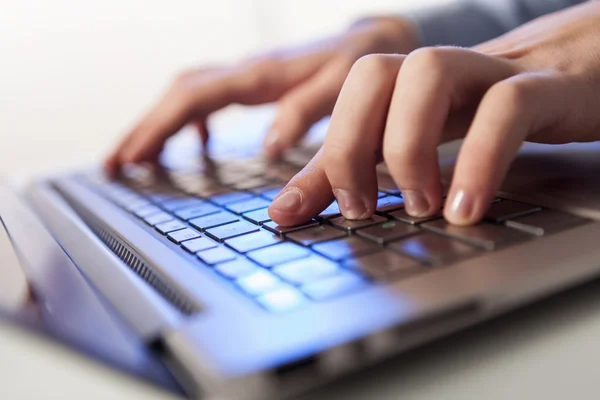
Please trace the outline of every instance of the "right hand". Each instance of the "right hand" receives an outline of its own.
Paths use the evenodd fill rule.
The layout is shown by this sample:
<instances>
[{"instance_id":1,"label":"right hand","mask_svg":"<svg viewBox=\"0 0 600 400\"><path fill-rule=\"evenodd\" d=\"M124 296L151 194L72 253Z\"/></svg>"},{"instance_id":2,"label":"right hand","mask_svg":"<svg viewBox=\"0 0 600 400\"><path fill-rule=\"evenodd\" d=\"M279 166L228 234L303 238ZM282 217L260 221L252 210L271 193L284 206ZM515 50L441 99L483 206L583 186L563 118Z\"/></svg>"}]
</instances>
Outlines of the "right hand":
<instances>
[{"instance_id":1,"label":"right hand","mask_svg":"<svg viewBox=\"0 0 600 400\"><path fill-rule=\"evenodd\" d=\"M196 125L204 145L208 139L207 118L211 113L231 104L254 105L279 101L278 113L264 140L264 150L269 157L276 158L300 140L312 124L331 113L345 79L355 61L365 55L373 53L408 53L417 47L417 36L411 21L395 18L373 18L354 25L350 30L339 36L305 46L270 53L227 67L197 69L181 74L154 108L130 131L107 159L105 165L109 173L116 173L122 165L130 163L155 162L167 139L188 124Z\"/></svg>"}]
</instances>

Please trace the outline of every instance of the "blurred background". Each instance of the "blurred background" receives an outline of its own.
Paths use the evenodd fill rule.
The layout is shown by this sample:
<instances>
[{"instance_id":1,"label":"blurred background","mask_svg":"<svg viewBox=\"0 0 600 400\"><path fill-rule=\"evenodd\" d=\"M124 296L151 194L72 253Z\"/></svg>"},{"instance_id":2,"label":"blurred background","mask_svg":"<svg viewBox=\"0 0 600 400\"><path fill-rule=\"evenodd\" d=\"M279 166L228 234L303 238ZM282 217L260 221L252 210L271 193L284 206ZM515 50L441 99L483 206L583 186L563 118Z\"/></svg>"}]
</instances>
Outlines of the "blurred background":
<instances>
[{"instance_id":1,"label":"blurred background","mask_svg":"<svg viewBox=\"0 0 600 400\"><path fill-rule=\"evenodd\" d=\"M339 32L360 16L381 13L399 13L412 8L450 1L446 0L154 0L0 0L0 154L0 176L27 177L37 173L97 162L119 136L155 101L178 72L189 67L205 64L228 63L261 50L292 44ZM218 118L234 118L235 112L230 110Z\"/></svg>"}]
</instances>

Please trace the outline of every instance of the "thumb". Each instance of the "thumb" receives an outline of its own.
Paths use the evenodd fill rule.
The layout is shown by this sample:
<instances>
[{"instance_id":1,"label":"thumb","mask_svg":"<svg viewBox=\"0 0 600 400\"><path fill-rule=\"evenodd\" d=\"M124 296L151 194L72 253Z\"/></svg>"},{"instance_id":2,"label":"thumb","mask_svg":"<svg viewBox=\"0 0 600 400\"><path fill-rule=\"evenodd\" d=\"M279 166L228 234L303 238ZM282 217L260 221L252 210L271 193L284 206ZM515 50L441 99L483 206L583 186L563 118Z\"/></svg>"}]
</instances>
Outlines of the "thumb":
<instances>
[{"instance_id":1,"label":"thumb","mask_svg":"<svg viewBox=\"0 0 600 400\"><path fill-rule=\"evenodd\" d=\"M334 199L333 193L324 169L322 159L322 147L312 160L295 176L290 181L274 200L269 208L269 215L274 221L283 226L294 226L305 222L309 220L327 207Z\"/></svg>"}]
</instances>

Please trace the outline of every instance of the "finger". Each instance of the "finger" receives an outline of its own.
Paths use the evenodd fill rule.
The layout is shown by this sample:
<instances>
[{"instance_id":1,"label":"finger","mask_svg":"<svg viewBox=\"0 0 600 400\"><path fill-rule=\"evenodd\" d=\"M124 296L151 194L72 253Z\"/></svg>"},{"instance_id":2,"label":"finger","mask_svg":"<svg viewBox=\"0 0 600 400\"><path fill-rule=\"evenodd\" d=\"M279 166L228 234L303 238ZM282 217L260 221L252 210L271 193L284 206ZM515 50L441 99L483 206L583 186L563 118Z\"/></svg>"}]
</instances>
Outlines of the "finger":
<instances>
[{"instance_id":1,"label":"finger","mask_svg":"<svg viewBox=\"0 0 600 400\"><path fill-rule=\"evenodd\" d=\"M323 68L307 81L285 94L279 102L278 113L264 141L264 151L270 158L277 158L294 145L301 139L314 123L331 113L342 86L352 64L345 60L340 60Z\"/></svg>"},{"instance_id":2,"label":"finger","mask_svg":"<svg viewBox=\"0 0 600 400\"><path fill-rule=\"evenodd\" d=\"M547 121L553 121L556 116L564 113L565 109L569 110L569 105L558 106L555 99L561 98L561 92L550 78L534 75L519 75L498 83L491 87L482 100L472 124L462 146L458 157L454 175L445 209L445 216L452 224L465 225L475 223L481 219L489 206L501 181L504 177L519 148L528 135L533 134L544 128Z\"/></svg>"},{"instance_id":3,"label":"finger","mask_svg":"<svg viewBox=\"0 0 600 400\"><path fill-rule=\"evenodd\" d=\"M115 177L118 175L120 166L121 149L126 148L131 136L127 135L121 139L119 143L111 152L104 162L104 169L110 177Z\"/></svg>"},{"instance_id":4,"label":"finger","mask_svg":"<svg viewBox=\"0 0 600 400\"><path fill-rule=\"evenodd\" d=\"M205 150L208 142L209 136L209 134L208 127L205 119L200 119L196 121L193 124L196 129L201 140L201 144Z\"/></svg>"},{"instance_id":5,"label":"finger","mask_svg":"<svg viewBox=\"0 0 600 400\"><path fill-rule=\"evenodd\" d=\"M210 113L244 97L248 97L244 85L238 82L241 78L242 73L226 70L218 70L200 74L184 74L178 78L164 97L133 131L126 147L121 150L121 163L135 163L156 158L164 146L165 141L193 119L202 119Z\"/></svg>"},{"instance_id":6,"label":"finger","mask_svg":"<svg viewBox=\"0 0 600 400\"><path fill-rule=\"evenodd\" d=\"M420 217L436 214L442 203L437 151L437 147L443 139L442 135L451 111L466 108L476 100L493 84L514 74L514 67L505 61L464 49L442 47L421 49L408 56L398 76L384 135L383 146L383 154L391 174L403 193L407 213Z\"/></svg>"},{"instance_id":7,"label":"finger","mask_svg":"<svg viewBox=\"0 0 600 400\"><path fill-rule=\"evenodd\" d=\"M357 60L345 82L334 110L324 145L323 155L326 174L343 216L349 219L366 219L374 213L377 196L377 180L375 167L381 160L381 142L390 99L392 95L395 79L406 56L398 55L371 55Z\"/></svg>"},{"instance_id":8,"label":"finger","mask_svg":"<svg viewBox=\"0 0 600 400\"><path fill-rule=\"evenodd\" d=\"M269 59L260 59L233 68L211 69L186 73L178 77L162 99L146 116L128 136L112 157L109 166L155 159L163 147L166 140L193 119L204 119L212 112L233 103L238 103L247 105L271 102L277 99L290 88L308 79L315 71L323 56L318 53L315 57L281 62Z\"/></svg>"},{"instance_id":9,"label":"finger","mask_svg":"<svg viewBox=\"0 0 600 400\"><path fill-rule=\"evenodd\" d=\"M322 148L309 163L293 178L273 201L268 210L270 218L274 221L283 226L293 226L306 222L328 206L333 200L333 194L325 173L323 163Z\"/></svg>"}]
</instances>

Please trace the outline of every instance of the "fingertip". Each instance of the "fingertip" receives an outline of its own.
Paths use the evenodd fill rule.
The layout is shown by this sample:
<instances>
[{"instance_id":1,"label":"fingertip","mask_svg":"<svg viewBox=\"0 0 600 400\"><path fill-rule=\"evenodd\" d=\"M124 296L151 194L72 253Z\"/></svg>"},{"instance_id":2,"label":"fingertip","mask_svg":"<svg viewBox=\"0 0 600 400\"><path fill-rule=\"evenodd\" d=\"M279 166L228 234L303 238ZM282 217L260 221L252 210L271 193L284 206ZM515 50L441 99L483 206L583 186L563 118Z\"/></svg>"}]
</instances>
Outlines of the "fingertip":
<instances>
[{"instance_id":1,"label":"fingertip","mask_svg":"<svg viewBox=\"0 0 600 400\"><path fill-rule=\"evenodd\" d=\"M263 144L263 150L266 156L272 160L276 160L280 159L284 152L284 146L280 139L280 135L279 131L274 130L270 130L265 137Z\"/></svg>"},{"instance_id":2,"label":"fingertip","mask_svg":"<svg viewBox=\"0 0 600 400\"><path fill-rule=\"evenodd\" d=\"M114 151L104 160L103 165L103 170L111 177L115 177L118 173L120 165L119 162L119 153L118 151Z\"/></svg>"},{"instance_id":3,"label":"fingertip","mask_svg":"<svg viewBox=\"0 0 600 400\"><path fill-rule=\"evenodd\" d=\"M290 187L284 189L273 201L269 207L268 210L269 217L280 225L285 226L292 226L301 223L310 218L305 217L301 212L304 201L304 194L301 189L294 187Z\"/></svg>"},{"instance_id":4,"label":"fingertip","mask_svg":"<svg viewBox=\"0 0 600 400\"><path fill-rule=\"evenodd\" d=\"M448 222L454 225L463 226L468 226L479 222L482 216L477 206L477 198L475 194L466 189L453 189L448 196L444 210L444 216Z\"/></svg>"}]
</instances>

